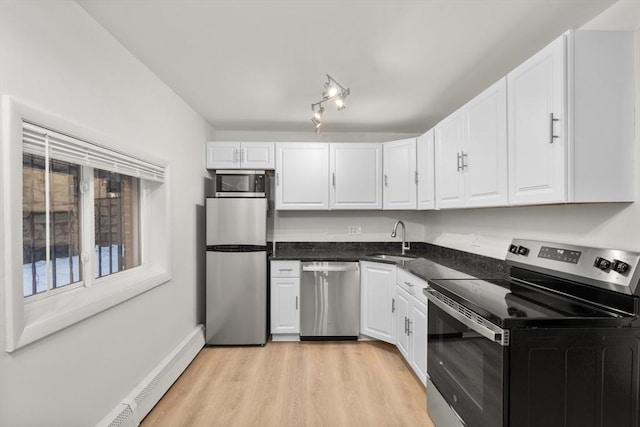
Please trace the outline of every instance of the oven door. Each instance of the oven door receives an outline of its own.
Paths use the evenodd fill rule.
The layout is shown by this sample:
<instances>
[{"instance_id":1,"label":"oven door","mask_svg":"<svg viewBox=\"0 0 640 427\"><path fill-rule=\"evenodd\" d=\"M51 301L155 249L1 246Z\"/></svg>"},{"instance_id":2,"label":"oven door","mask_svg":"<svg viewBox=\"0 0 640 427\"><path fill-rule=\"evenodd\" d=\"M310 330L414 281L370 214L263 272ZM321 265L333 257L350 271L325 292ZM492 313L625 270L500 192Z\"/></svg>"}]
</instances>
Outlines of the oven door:
<instances>
[{"instance_id":1,"label":"oven door","mask_svg":"<svg viewBox=\"0 0 640 427\"><path fill-rule=\"evenodd\" d=\"M469 321L462 322L456 319L456 315L444 311L453 310L449 307L441 308L439 301L433 302L430 296L428 310L428 348L427 368L430 379L446 402L466 425L481 427L498 427L507 425L505 398L506 394L505 386L507 359L507 347L487 337L485 331L477 331Z\"/></svg>"}]
</instances>

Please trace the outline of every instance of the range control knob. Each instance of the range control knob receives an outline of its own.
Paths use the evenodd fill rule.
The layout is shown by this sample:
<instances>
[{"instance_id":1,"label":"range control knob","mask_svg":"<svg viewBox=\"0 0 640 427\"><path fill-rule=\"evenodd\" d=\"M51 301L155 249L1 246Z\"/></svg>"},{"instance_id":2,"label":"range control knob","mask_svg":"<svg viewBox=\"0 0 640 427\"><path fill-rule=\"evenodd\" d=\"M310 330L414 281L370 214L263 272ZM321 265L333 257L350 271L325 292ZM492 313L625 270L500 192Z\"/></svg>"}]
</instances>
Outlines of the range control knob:
<instances>
[{"instance_id":1,"label":"range control knob","mask_svg":"<svg viewBox=\"0 0 640 427\"><path fill-rule=\"evenodd\" d=\"M628 272L630 268L629 264L625 262L618 260L613 259L613 270L621 274L624 274Z\"/></svg>"},{"instance_id":2,"label":"range control knob","mask_svg":"<svg viewBox=\"0 0 640 427\"><path fill-rule=\"evenodd\" d=\"M611 261L601 257L596 257L594 264L594 267L598 268L601 270L605 271L609 271L611 267Z\"/></svg>"},{"instance_id":3,"label":"range control knob","mask_svg":"<svg viewBox=\"0 0 640 427\"><path fill-rule=\"evenodd\" d=\"M529 252L529 249L523 246L519 246L518 249L518 254L525 256L527 256Z\"/></svg>"},{"instance_id":4,"label":"range control knob","mask_svg":"<svg viewBox=\"0 0 640 427\"><path fill-rule=\"evenodd\" d=\"M518 254L518 246L511 244L509 248L509 252L514 254Z\"/></svg>"}]
</instances>

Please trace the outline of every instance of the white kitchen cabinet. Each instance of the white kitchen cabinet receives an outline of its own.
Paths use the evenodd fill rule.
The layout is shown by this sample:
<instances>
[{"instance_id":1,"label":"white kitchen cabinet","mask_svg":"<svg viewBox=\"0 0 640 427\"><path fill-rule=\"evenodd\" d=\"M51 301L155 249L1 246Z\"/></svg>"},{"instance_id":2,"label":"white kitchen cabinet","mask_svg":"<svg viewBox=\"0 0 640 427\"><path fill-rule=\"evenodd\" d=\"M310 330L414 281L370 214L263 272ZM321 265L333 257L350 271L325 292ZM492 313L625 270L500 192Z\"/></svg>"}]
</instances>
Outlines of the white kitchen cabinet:
<instances>
[{"instance_id":1,"label":"white kitchen cabinet","mask_svg":"<svg viewBox=\"0 0 640 427\"><path fill-rule=\"evenodd\" d=\"M633 201L635 196L634 183L634 41L632 32L578 31L567 32L507 75L508 100L509 190L509 203L513 205L576 202L600 202Z\"/></svg>"},{"instance_id":2,"label":"white kitchen cabinet","mask_svg":"<svg viewBox=\"0 0 640 427\"><path fill-rule=\"evenodd\" d=\"M397 141L387 142L383 144L383 169L384 173L383 182L383 208L391 210L398 209L416 209L417 205L417 185L416 138L410 138Z\"/></svg>"},{"instance_id":3,"label":"white kitchen cabinet","mask_svg":"<svg viewBox=\"0 0 640 427\"><path fill-rule=\"evenodd\" d=\"M233 142L209 141L206 145L206 169L274 169L275 165L275 143L249 142Z\"/></svg>"},{"instance_id":4,"label":"white kitchen cabinet","mask_svg":"<svg viewBox=\"0 0 640 427\"><path fill-rule=\"evenodd\" d=\"M423 383L426 384L427 372L427 300L421 290L427 286L426 282L409 273L398 269L397 304L398 309L397 316L397 347L403 356Z\"/></svg>"},{"instance_id":5,"label":"white kitchen cabinet","mask_svg":"<svg viewBox=\"0 0 640 427\"><path fill-rule=\"evenodd\" d=\"M417 208L420 210L435 209L435 157L434 140L435 130L431 129L417 138L416 144L417 166L417 175L418 179L417 186Z\"/></svg>"},{"instance_id":6,"label":"white kitchen cabinet","mask_svg":"<svg viewBox=\"0 0 640 427\"><path fill-rule=\"evenodd\" d=\"M361 273L361 334L393 344L396 344L396 302L395 298L397 266L389 264L360 261Z\"/></svg>"},{"instance_id":7,"label":"white kitchen cabinet","mask_svg":"<svg viewBox=\"0 0 640 427\"><path fill-rule=\"evenodd\" d=\"M507 128L507 109L506 78L502 78L464 106L465 130L465 135L462 158L463 162L462 172L465 184L465 206L470 207L503 206L508 204Z\"/></svg>"},{"instance_id":8,"label":"white kitchen cabinet","mask_svg":"<svg viewBox=\"0 0 640 427\"><path fill-rule=\"evenodd\" d=\"M397 319L396 346L405 359L409 362L411 357L410 335L407 333L409 320L411 311L411 297L405 290L398 286L396 292Z\"/></svg>"},{"instance_id":9,"label":"white kitchen cabinet","mask_svg":"<svg viewBox=\"0 0 640 427\"><path fill-rule=\"evenodd\" d=\"M329 145L325 143L277 143L276 148L276 184L275 188L276 196L276 209L283 210L324 210L329 209Z\"/></svg>"},{"instance_id":10,"label":"white kitchen cabinet","mask_svg":"<svg viewBox=\"0 0 640 427\"><path fill-rule=\"evenodd\" d=\"M437 207L441 209L463 207L503 206L508 204L506 82L503 78L477 96L436 126L435 146L437 163Z\"/></svg>"},{"instance_id":11,"label":"white kitchen cabinet","mask_svg":"<svg viewBox=\"0 0 640 427\"><path fill-rule=\"evenodd\" d=\"M409 334L411 338L411 354L409 362L416 374L426 386L427 370L427 334L428 336L427 323L428 319L427 314L427 304L417 299L414 299L411 308L410 317L411 321L409 330Z\"/></svg>"},{"instance_id":12,"label":"white kitchen cabinet","mask_svg":"<svg viewBox=\"0 0 640 427\"><path fill-rule=\"evenodd\" d=\"M271 261L270 302L270 321L272 337L273 341L299 340L300 326L299 306L300 288L300 261Z\"/></svg>"},{"instance_id":13,"label":"white kitchen cabinet","mask_svg":"<svg viewBox=\"0 0 640 427\"><path fill-rule=\"evenodd\" d=\"M436 206L440 209L447 208L464 207L464 178L461 172L463 159L462 154L464 135L464 111L460 109L450 115L437 124L435 128L436 189L436 195L437 199Z\"/></svg>"},{"instance_id":14,"label":"white kitchen cabinet","mask_svg":"<svg viewBox=\"0 0 640 427\"><path fill-rule=\"evenodd\" d=\"M330 209L382 209L382 143L330 143L330 174L331 178L330 191Z\"/></svg>"}]
</instances>

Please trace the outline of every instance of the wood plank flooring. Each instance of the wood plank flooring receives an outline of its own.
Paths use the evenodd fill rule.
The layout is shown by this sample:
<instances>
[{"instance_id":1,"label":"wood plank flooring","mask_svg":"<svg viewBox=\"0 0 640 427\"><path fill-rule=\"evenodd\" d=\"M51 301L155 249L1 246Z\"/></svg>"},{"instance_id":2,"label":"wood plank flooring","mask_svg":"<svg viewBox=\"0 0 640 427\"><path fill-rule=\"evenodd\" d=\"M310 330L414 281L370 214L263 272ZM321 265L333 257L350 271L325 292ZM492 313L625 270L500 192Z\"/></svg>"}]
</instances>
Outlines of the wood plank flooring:
<instances>
[{"instance_id":1,"label":"wood plank flooring","mask_svg":"<svg viewBox=\"0 0 640 427\"><path fill-rule=\"evenodd\" d=\"M264 347L205 347L161 400L141 423L142 427L215 426L253 427L258 426L288 427L317 426L434 426L426 413L425 389L405 363L395 347L384 343L373 342L298 342L292 343L270 342Z\"/></svg>"}]
</instances>

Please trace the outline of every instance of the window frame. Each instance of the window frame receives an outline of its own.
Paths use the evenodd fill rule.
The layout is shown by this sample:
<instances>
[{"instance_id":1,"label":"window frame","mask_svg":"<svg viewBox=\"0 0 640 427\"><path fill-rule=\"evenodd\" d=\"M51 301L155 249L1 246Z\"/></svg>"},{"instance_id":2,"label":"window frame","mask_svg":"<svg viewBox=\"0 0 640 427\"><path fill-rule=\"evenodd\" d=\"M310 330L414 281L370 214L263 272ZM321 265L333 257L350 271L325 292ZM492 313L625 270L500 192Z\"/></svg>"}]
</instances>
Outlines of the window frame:
<instances>
[{"instance_id":1,"label":"window frame","mask_svg":"<svg viewBox=\"0 0 640 427\"><path fill-rule=\"evenodd\" d=\"M71 122L3 94L0 109L2 115L0 163L2 169L0 177L0 196L4 207L0 209L1 239L4 254L0 259L0 270L3 274L6 323L6 335L5 350L11 352L99 313L171 280L170 246L170 196L169 191L170 167L163 161L153 158L153 162L165 168L165 179L162 183L139 179L140 243L141 265L99 278L94 278L95 258L91 248L81 287L67 289L61 288L43 298L24 298L22 279L22 191L14 191L22 186L22 120L38 123L45 127L62 131L87 141L96 141L103 147L129 147L133 145L118 144L102 133ZM87 189L90 197L82 197L82 216L93 215L93 185ZM94 241L93 230L86 230L94 221L83 221L81 235L83 245ZM138 158L150 158L149 153L142 153ZM92 276L87 281L87 273ZM120 153L125 150L113 150Z\"/></svg>"}]
</instances>

